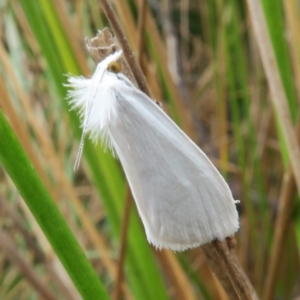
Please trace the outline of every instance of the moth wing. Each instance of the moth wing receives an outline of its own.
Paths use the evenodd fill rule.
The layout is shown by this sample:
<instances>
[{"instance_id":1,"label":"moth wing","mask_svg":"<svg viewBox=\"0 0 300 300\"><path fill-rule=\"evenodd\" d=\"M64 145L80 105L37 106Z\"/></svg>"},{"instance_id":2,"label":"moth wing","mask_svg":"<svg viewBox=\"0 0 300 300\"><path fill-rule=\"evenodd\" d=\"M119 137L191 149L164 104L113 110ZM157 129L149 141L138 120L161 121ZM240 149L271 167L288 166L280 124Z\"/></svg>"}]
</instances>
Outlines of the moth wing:
<instances>
[{"instance_id":1,"label":"moth wing","mask_svg":"<svg viewBox=\"0 0 300 300\"><path fill-rule=\"evenodd\" d=\"M116 98L116 109L118 120L108 124L107 130L114 148L122 164L140 215L143 222L148 240L158 248L168 248L179 251L198 246L216 239L222 239L235 233L238 228L238 216L231 192L227 184L221 175L204 153L198 148L160 108L144 94L134 87L122 86L122 95L117 87L113 88Z\"/></svg>"}]
</instances>

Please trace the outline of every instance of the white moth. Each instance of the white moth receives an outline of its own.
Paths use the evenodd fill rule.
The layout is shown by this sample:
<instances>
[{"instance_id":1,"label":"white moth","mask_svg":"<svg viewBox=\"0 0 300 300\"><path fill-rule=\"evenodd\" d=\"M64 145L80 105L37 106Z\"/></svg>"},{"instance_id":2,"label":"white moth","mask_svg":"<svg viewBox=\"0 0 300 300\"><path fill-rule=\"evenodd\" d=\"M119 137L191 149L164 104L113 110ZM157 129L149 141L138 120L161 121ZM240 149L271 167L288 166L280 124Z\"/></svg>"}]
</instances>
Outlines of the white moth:
<instances>
[{"instance_id":1,"label":"white moth","mask_svg":"<svg viewBox=\"0 0 300 300\"><path fill-rule=\"evenodd\" d=\"M102 140L119 158L123 167L140 215L144 225L148 241L158 248L169 248L176 251L180 251L198 246L216 239L221 240L234 234L239 229L238 215L230 189L221 175L208 158L164 112L160 107L145 94L136 88L119 70L116 64L123 52L119 51L112 54L99 63L94 74L91 79L68 77L69 87L73 88L69 93L69 101L74 109L79 107L83 130L81 144L75 165L77 169L82 151L84 138L88 132L94 141Z\"/></svg>"}]
</instances>

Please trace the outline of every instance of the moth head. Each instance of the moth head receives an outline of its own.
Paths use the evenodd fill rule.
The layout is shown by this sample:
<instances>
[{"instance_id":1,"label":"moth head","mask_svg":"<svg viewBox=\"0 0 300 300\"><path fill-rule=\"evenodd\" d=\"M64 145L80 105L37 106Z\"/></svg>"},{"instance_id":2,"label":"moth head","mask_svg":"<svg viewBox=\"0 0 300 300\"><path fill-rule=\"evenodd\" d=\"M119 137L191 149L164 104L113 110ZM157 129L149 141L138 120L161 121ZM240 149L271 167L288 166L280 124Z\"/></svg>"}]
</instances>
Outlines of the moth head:
<instances>
[{"instance_id":1,"label":"moth head","mask_svg":"<svg viewBox=\"0 0 300 300\"><path fill-rule=\"evenodd\" d=\"M120 63L117 61L113 61L109 63L107 69L109 71L113 73L117 73L121 72L122 68Z\"/></svg>"}]
</instances>

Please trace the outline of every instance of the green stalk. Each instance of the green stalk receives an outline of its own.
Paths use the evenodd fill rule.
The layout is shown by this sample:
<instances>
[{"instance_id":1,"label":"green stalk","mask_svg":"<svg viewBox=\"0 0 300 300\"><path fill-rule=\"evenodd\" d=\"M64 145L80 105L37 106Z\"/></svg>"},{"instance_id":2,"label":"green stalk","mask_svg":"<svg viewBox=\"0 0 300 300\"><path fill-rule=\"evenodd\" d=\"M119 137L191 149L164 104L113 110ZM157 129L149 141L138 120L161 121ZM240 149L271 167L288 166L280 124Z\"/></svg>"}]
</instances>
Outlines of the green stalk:
<instances>
[{"instance_id":1,"label":"green stalk","mask_svg":"<svg viewBox=\"0 0 300 300\"><path fill-rule=\"evenodd\" d=\"M110 299L98 277L64 219L36 171L32 165L21 145L5 118L0 110L0 161L17 188L54 250L56 254L61 261L73 282L83 298L84 299Z\"/></svg>"}]
</instances>

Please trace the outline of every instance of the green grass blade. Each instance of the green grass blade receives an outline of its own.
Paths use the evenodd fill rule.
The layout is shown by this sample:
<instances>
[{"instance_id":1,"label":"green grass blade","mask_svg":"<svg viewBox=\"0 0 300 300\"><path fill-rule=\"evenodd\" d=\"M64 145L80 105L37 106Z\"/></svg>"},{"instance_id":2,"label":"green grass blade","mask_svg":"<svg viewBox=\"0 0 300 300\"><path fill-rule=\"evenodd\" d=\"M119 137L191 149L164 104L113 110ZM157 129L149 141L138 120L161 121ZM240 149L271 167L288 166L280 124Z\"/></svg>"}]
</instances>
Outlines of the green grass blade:
<instances>
[{"instance_id":1,"label":"green grass blade","mask_svg":"<svg viewBox=\"0 0 300 300\"><path fill-rule=\"evenodd\" d=\"M296 97L296 92L294 82L292 67L287 43L285 23L283 12L283 3L280 1L262 0L262 3L269 32L276 58L278 67L288 100L291 114L294 122L298 114L298 105Z\"/></svg>"},{"instance_id":2,"label":"green grass blade","mask_svg":"<svg viewBox=\"0 0 300 300\"><path fill-rule=\"evenodd\" d=\"M0 110L0 161L11 178L45 235L73 281L76 287L84 299L110 299L108 295L92 267L57 207L31 163L14 133Z\"/></svg>"},{"instance_id":3,"label":"green grass blade","mask_svg":"<svg viewBox=\"0 0 300 300\"><path fill-rule=\"evenodd\" d=\"M287 43L286 34L285 22L283 12L283 5L280 1L262 0L262 5L264 10L265 18L268 28L274 52L276 57L276 61L281 77L283 85L285 90L292 119L295 123L299 110L298 107L299 107L296 96L296 90L294 84L293 72L291 63L290 59L290 55ZM285 139L279 124L277 124L277 131L278 133L283 161L286 168L288 167L289 157L287 149L285 143Z\"/></svg>"}]
</instances>

